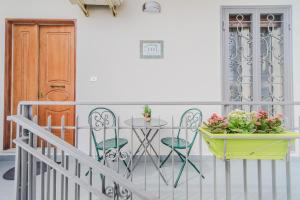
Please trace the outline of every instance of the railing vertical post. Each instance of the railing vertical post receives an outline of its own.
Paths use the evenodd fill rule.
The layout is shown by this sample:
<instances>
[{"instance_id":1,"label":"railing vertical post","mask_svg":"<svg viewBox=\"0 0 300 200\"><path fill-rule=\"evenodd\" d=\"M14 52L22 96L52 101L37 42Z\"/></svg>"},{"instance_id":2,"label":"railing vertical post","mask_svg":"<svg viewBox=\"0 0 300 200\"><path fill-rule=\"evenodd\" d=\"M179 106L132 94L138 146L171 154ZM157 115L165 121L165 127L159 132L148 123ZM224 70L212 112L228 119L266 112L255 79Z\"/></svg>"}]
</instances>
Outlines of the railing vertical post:
<instances>
[{"instance_id":1,"label":"railing vertical post","mask_svg":"<svg viewBox=\"0 0 300 200\"><path fill-rule=\"evenodd\" d=\"M174 119L172 114L172 128L171 126L172 130L172 156L171 154L172 158L172 200L176 199L175 198L175 194L174 183L175 185L174 178ZM179 127L180 129L182 128L180 127Z\"/></svg>"},{"instance_id":2,"label":"railing vertical post","mask_svg":"<svg viewBox=\"0 0 300 200\"><path fill-rule=\"evenodd\" d=\"M45 182L44 167L44 162L43 164L42 160L40 160L40 170L41 186L40 184L41 188L41 198L39 199L44 200L45 195L44 186ZM40 141L41 141L41 150L43 155L45 155L45 142L42 138Z\"/></svg>"},{"instance_id":3,"label":"railing vertical post","mask_svg":"<svg viewBox=\"0 0 300 200\"><path fill-rule=\"evenodd\" d=\"M89 156L92 157L92 130L90 130L89 137ZM90 127L90 129L94 129L94 127ZM103 151L104 153L104 150Z\"/></svg>"},{"instance_id":4,"label":"railing vertical post","mask_svg":"<svg viewBox=\"0 0 300 200\"><path fill-rule=\"evenodd\" d=\"M143 144L144 150L144 189L146 192L147 188L147 153L146 146L147 138L147 134L146 121L144 121L144 140ZM148 146L148 143L147 144Z\"/></svg>"},{"instance_id":5,"label":"railing vertical post","mask_svg":"<svg viewBox=\"0 0 300 200\"><path fill-rule=\"evenodd\" d=\"M214 200L217 200L217 178L216 163L216 156L213 155L213 178L214 184L213 182L214 187L213 196L214 196ZM202 183L202 180L200 176L201 181Z\"/></svg>"},{"instance_id":6,"label":"railing vertical post","mask_svg":"<svg viewBox=\"0 0 300 200\"><path fill-rule=\"evenodd\" d=\"M22 176L21 193L21 199L23 200L27 200L28 198L28 168L28 153L24 150L22 150L22 167L21 172L22 170L21 174Z\"/></svg>"},{"instance_id":7,"label":"railing vertical post","mask_svg":"<svg viewBox=\"0 0 300 200\"><path fill-rule=\"evenodd\" d=\"M103 164L105 167L107 163L106 148L106 125L104 122L103 129ZM106 177L104 176L100 177L102 178L102 191L105 195L106 191ZM91 137L90 141L92 144L92 135L89 137ZM90 168L90 173L92 173L92 168ZM90 184L92 184L91 180L92 181L91 179L90 179ZM90 195L90 200L91 200L91 196ZM94 128L93 126L92 128Z\"/></svg>"},{"instance_id":8,"label":"railing vertical post","mask_svg":"<svg viewBox=\"0 0 300 200\"><path fill-rule=\"evenodd\" d=\"M32 194L30 199L32 200L36 200L36 182L37 166L37 160L33 155L32 158L32 180L31 184L32 190L31 189ZM31 133L30 132L32 139L32 147L36 149L37 147L37 136L35 134ZM34 116L33 118L33 122L37 124L38 123L38 119L37 116Z\"/></svg>"},{"instance_id":9,"label":"railing vertical post","mask_svg":"<svg viewBox=\"0 0 300 200\"><path fill-rule=\"evenodd\" d=\"M120 168L119 163L120 159L121 151L119 147L119 143L120 133L119 124L120 118L118 115L116 124L117 138L117 173L119 173Z\"/></svg>"},{"instance_id":10,"label":"railing vertical post","mask_svg":"<svg viewBox=\"0 0 300 200\"><path fill-rule=\"evenodd\" d=\"M79 179L81 176L81 165L82 164L78 163L78 174L77 175ZM80 200L80 186L78 183L77 195L78 199L76 200Z\"/></svg>"},{"instance_id":11,"label":"railing vertical post","mask_svg":"<svg viewBox=\"0 0 300 200\"><path fill-rule=\"evenodd\" d=\"M66 127L65 122L65 116L63 115L61 119L61 139L64 140L65 140ZM64 185L61 187L64 188L62 195L63 196L64 194L64 199L67 200L68 200L68 177L64 177ZM64 164L63 168L64 166L67 171L69 168L69 155L65 154L65 152L62 152L62 159L64 160Z\"/></svg>"},{"instance_id":12,"label":"railing vertical post","mask_svg":"<svg viewBox=\"0 0 300 200\"><path fill-rule=\"evenodd\" d=\"M257 173L258 177L258 199L261 200L262 200L262 173L261 164L261 160L257 160L257 165L258 175Z\"/></svg>"},{"instance_id":13,"label":"railing vertical post","mask_svg":"<svg viewBox=\"0 0 300 200\"><path fill-rule=\"evenodd\" d=\"M130 176L130 181L133 182L133 153L134 155L133 150L133 115L131 115L131 120L130 135L130 141L131 139L130 146L130 158L129 158L130 160L128 165L128 169L130 169L130 173L127 169L126 173L129 173ZM132 200L133 200L133 193L131 193L130 198ZM130 163L130 167L129 165Z\"/></svg>"},{"instance_id":14,"label":"railing vertical post","mask_svg":"<svg viewBox=\"0 0 300 200\"><path fill-rule=\"evenodd\" d=\"M61 118L61 139L64 140L65 138L65 119L63 115ZM64 200L64 180L65 178L63 174L61 174L61 200ZM64 169L65 165L65 153L62 149L61 156L61 165Z\"/></svg>"},{"instance_id":15,"label":"railing vertical post","mask_svg":"<svg viewBox=\"0 0 300 200\"><path fill-rule=\"evenodd\" d=\"M21 181L21 199L23 200L27 200L28 198L28 189L32 189L30 188L28 182L29 184L28 163L28 153L24 150L22 150L21 157L21 164L22 162L21 173L22 178ZM28 143L29 143L28 132L24 129L22 128L20 129L21 133L21 138L22 138ZM27 118L29 118L29 112L30 106L22 106L22 115Z\"/></svg>"},{"instance_id":16,"label":"railing vertical post","mask_svg":"<svg viewBox=\"0 0 300 200\"><path fill-rule=\"evenodd\" d=\"M229 179L231 179L230 175L231 177L230 168L230 160L226 159L225 160L225 171L226 187L226 200L231 200L231 180Z\"/></svg>"},{"instance_id":17,"label":"railing vertical post","mask_svg":"<svg viewBox=\"0 0 300 200\"><path fill-rule=\"evenodd\" d=\"M69 182L68 177L65 177L65 200L68 200L68 195L69 195L68 191L69 187L67 186L69 186ZM66 170L69 170L69 155L66 155L66 167L65 165Z\"/></svg>"},{"instance_id":18,"label":"railing vertical post","mask_svg":"<svg viewBox=\"0 0 300 200\"><path fill-rule=\"evenodd\" d=\"M50 189L51 173L50 169L51 169L49 165L47 165L47 185L46 189L47 187L46 199L49 200L50 200L50 193L51 193ZM47 125L47 130L51 132L52 131L51 124L52 124L51 119L51 115L48 116ZM48 141L47 143L47 157L50 158L51 158L51 145Z\"/></svg>"},{"instance_id":19,"label":"railing vertical post","mask_svg":"<svg viewBox=\"0 0 300 200\"><path fill-rule=\"evenodd\" d=\"M53 181L52 186L53 188L52 193L53 191L52 199L55 200L57 199L57 192L56 194L57 188L57 171L55 169L51 169L53 170ZM57 147L55 146L53 146L53 159L55 163L58 163L57 156Z\"/></svg>"},{"instance_id":20,"label":"railing vertical post","mask_svg":"<svg viewBox=\"0 0 300 200\"><path fill-rule=\"evenodd\" d=\"M189 198L188 182L188 160L189 155L188 150L189 152L188 145L188 120L186 117L185 122L185 141L186 139L185 144L186 146L185 151L186 157L185 161L186 173L186 200L190 199ZM191 126L190 128L192 128Z\"/></svg>"},{"instance_id":21,"label":"railing vertical post","mask_svg":"<svg viewBox=\"0 0 300 200\"><path fill-rule=\"evenodd\" d=\"M32 163L33 156L30 154L28 154L28 173L27 171L28 175L28 199L32 200L32 177L33 179L32 167L33 161ZM28 143L32 148L33 144L33 140L32 133L29 132L29 139Z\"/></svg>"},{"instance_id":22,"label":"railing vertical post","mask_svg":"<svg viewBox=\"0 0 300 200\"><path fill-rule=\"evenodd\" d=\"M272 178L272 194L273 200L277 200L277 196L276 183L276 161L274 160L271 161Z\"/></svg>"},{"instance_id":23,"label":"railing vertical post","mask_svg":"<svg viewBox=\"0 0 300 200\"><path fill-rule=\"evenodd\" d=\"M134 129L133 124L133 116L132 114L131 121L131 150L130 163L130 167L131 179L131 183L133 180L133 133L134 135L133 127ZM131 197L132 199L132 196Z\"/></svg>"},{"instance_id":24,"label":"railing vertical post","mask_svg":"<svg viewBox=\"0 0 300 200\"><path fill-rule=\"evenodd\" d=\"M199 131L199 156L200 156L199 159L199 170L202 174L202 167L203 159L202 144L202 135L200 134L203 134ZM200 184L200 200L204 199L203 198L203 184L201 175L199 176ZM215 186L215 182L214 183L214 199L215 197L215 188L216 190ZM215 168L213 168L213 169L215 173ZM214 180L215 181L215 178Z\"/></svg>"},{"instance_id":25,"label":"railing vertical post","mask_svg":"<svg viewBox=\"0 0 300 200\"><path fill-rule=\"evenodd\" d=\"M56 195L57 186L57 182L56 184L57 178L57 173L55 169L53 169L53 187L52 185L53 189L53 200L56 200L57 194ZM57 162L57 148L55 145L53 148L53 158L54 162L58 163Z\"/></svg>"},{"instance_id":26,"label":"railing vertical post","mask_svg":"<svg viewBox=\"0 0 300 200\"><path fill-rule=\"evenodd\" d=\"M158 125L159 123L158 136L158 162L157 166L159 166L159 170L160 170L160 166L161 164L160 160L161 154L161 147L160 145L161 137L160 133L161 135L161 128L160 123L161 125L161 119L159 115L159 121ZM160 186L161 188L160 177L160 173L158 170L158 197L160 198L161 189Z\"/></svg>"},{"instance_id":27,"label":"railing vertical post","mask_svg":"<svg viewBox=\"0 0 300 200\"><path fill-rule=\"evenodd\" d=\"M104 131L103 136L104 134L103 138L104 136L103 143L103 150L104 166L105 164L106 159L105 148L106 150L105 144L105 140L106 134L105 123L104 126ZM90 131L89 140L89 156L92 157L92 139L93 141L92 134L92 130ZM89 167L89 184L91 185L93 184L92 181L93 172L91 167ZM89 193L89 200L92 200L92 193ZM105 185L104 186L102 185L103 189L102 190L104 194L105 192ZM104 183L105 184L105 179L104 181L105 177L103 177L103 179L102 184ZM95 127L90 127L90 129L93 129L97 127ZM95 153L98 155L98 152ZM96 151L98 151L97 148Z\"/></svg>"},{"instance_id":28,"label":"railing vertical post","mask_svg":"<svg viewBox=\"0 0 300 200\"><path fill-rule=\"evenodd\" d=\"M75 119L75 147L78 148L78 114ZM79 177L78 176L78 159L75 159L75 176ZM75 183L75 200L78 200L78 185L79 184Z\"/></svg>"},{"instance_id":29,"label":"railing vertical post","mask_svg":"<svg viewBox=\"0 0 300 200\"><path fill-rule=\"evenodd\" d=\"M286 182L287 196L287 200L291 200L291 183L290 168L290 154L291 142L292 141L288 140L288 150L286 160Z\"/></svg>"},{"instance_id":30,"label":"railing vertical post","mask_svg":"<svg viewBox=\"0 0 300 200\"><path fill-rule=\"evenodd\" d=\"M225 167L225 171L226 193L226 200L230 200L231 198L231 182L230 165L230 161L231 160L227 159L227 141L225 138L224 143L224 155Z\"/></svg>"},{"instance_id":31,"label":"railing vertical post","mask_svg":"<svg viewBox=\"0 0 300 200\"><path fill-rule=\"evenodd\" d=\"M243 178L244 194L244 199L247 200L248 200L248 194L247 179L247 161L245 158L243 161Z\"/></svg>"},{"instance_id":32,"label":"railing vertical post","mask_svg":"<svg viewBox=\"0 0 300 200\"><path fill-rule=\"evenodd\" d=\"M28 199L33 200L35 199L35 195L34 186L35 186L34 184L35 180L34 179L36 178L36 174L33 173L36 172L36 166L35 157L34 159L33 155L29 154L28 157ZM29 132L29 142L28 142L31 147L36 148L34 138L36 138L35 135L31 132ZM35 117L33 119L34 122L36 123L37 120L35 115Z\"/></svg>"},{"instance_id":33,"label":"railing vertical post","mask_svg":"<svg viewBox=\"0 0 300 200\"><path fill-rule=\"evenodd\" d=\"M20 147L16 146L16 150L15 165L16 166L15 169L15 190L16 188L15 192L16 198L14 199L19 200L21 199L21 170L22 166L21 159L21 153L22 151Z\"/></svg>"},{"instance_id":34,"label":"railing vertical post","mask_svg":"<svg viewBox=\"0 0 300 200\"><path fill-rule=\"evenodd\" d=\"M16 200L20 200L21 198L21 172L22 166L21 157L21 153L22 151L20 147L16 146L15 167L15 175L14 173L15 181L15 198ZM17 124L16 127L16 138L19 138L20 136L20 129L21 129L20 125ZM21 111L23 106L20 104L19 103L17 110L17 114L20 115L21 115ZM10 146L12 147L12 142L11 144ZM11 136L11 141L12 141L12 137Z\"/></svg>"},{"instance_id":35,"label":"railing vertical post","mask_svg":"<svg viewBox=\"0 0 300 200\"><path fill-rule=\"evenodd\" d=\"M29 154L24 150L22 150L22 155L21 160L22 164L21 173L22 177L21 184L21 196L22 200L26 200L28 199L28 195L29 189L31 189L28 183L29 183L29 173L28 168L29 170L28 160ZM22 115L27 118L30 118L30 116L29 112L30 106L23 106L22 109ZM21 137L28 143L30 143L27 130L26 130L22 128L21 133L22 133Z\"/></svg>"},{"instance_id":36,"label":"railing vertical post","mask_svg":"<svg viewBox=\"0 0 300 200\"><path fill-rule=\"evenodd\" d=\"M120 132L119 125L119 115L116 120L117 120L116 122L116 126L115 128L117 129L115 129L117 133L117 156L116 154L117 158L116 156L117 160L117 173L119 173L119 166L120 168L119 164L121 153L121 149L119 147L119 139L120 135L118 134L120 134L119 130ZM117 185L114 187L118 190L121 190L119 185L116 183L113 184ZM114 195L114 198L118 199L119 198L119 194L117 192L116 197Z\"/></svg>"}]
</instances>

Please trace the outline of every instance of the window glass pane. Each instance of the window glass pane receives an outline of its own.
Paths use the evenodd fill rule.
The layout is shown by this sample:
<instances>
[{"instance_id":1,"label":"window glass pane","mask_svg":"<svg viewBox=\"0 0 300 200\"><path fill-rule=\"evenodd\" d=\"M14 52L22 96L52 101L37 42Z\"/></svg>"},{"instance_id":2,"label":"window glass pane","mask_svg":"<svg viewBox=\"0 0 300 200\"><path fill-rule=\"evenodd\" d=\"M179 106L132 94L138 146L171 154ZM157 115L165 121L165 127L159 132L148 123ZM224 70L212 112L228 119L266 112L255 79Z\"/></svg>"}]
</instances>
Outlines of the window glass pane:
<instances>
[{"instance_id":1,"label":"window glass pane","mask_svg":"<svg viewBox=\"0 0 300 200\"><path fill-rule=\"evenodd\" d=\"M284 52L284 32L282 24L283 18L282 14L262 14L260 17L261 44L261 96L261 101L268 101L277 102L284 101ZM283 112L283 106L266 106L264 108L269 110L270 114L281 113Z\"/></svg>"},{"instance_id":2,"label":"window glass pane","mask_svg":"<svg viewBox=\"0 0 300 200\"><path fill-rule=\"evenodd\" d=\"M247 14L233 14L229 16L229 78L229 89L230 93L229 98L230 101L252 101L253 97L253 89L252 84L253 80L252 76L253 60L253 53L252 20L252 16ZM244 107L238 106L234 106L232 109L236 108L245 109L251 109Z\"/></svg>"}]
</instances>

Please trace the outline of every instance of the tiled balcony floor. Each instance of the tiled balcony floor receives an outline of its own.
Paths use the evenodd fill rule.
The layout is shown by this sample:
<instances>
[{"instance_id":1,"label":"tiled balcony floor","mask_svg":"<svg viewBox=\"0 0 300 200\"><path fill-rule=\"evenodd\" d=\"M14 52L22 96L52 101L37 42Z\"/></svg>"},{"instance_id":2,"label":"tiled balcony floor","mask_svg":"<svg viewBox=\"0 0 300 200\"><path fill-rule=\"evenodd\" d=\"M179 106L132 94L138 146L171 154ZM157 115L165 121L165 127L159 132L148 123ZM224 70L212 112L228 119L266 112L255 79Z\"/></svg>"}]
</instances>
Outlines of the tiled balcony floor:
<instances>
[{"instance_id":1,"label":"tiled balcony floor","mask_svg":"<svg viewBox=\"0 0 300 200\"><path fill-rule=\"evenodd\" d=\"M12 161L1 161L1 157L0 159L0 176L1 174L0 181L0 199L6 200L10 200L14 199L14 181L10 181L3 179L3 175L6 171L14 166L14 162Z\"/></svg>"},{"instance_id":2,"label":"tiled balcony floor","mask_svg":"<svg viewBox=\"0 0 300 200\"><path fill-rule=\"evenodd\" d=\"M232 188L232 200L242 200L243 196L242 161L232 161L231 164ZM0 172L1 176L0 181L0 200L10 200L14 199L14 182L5 180L2 177L3 173L14 165L14 161L0 161ZM203 182L203 200L213 200L213 177L212 160L210 157L204 159L203 166L203 172L206 178ZM292 200L296 200L300 199L300 158L292 158L291 171L292 177ZM257 194L257 166L256 161L248 161L248 185L249 199L254 200L258 199ZM271 171L271 161L263 161L262 166L263 200L272 198ZM285 164L285 161L277 161L277 186L278 200L286 200ZM188 169L188 195L189 199L199 199L199 179L194 170L190 166ZM218 200L223 200L225 197L224 162L217 160L217 186ZM158 173L151 164L147 164L147 179L146 177L147 190L158 194ZM133 182L137 184L142 189L144 188L145 182L144 176L145 172L144 164L142 161L138 166L134 174ZM174 190L175 199L186 199L186 175L184 170L183 176L177 189ZM161 179L161 187L160 189L161 199L172 199L172 187L165 185ZM172 182L172 168L168 162L164 168L164 172L169 182ZM88 195L83 190L81 193L81 199L87 199ZM179 168L179 164L177 161L174 168L176 176ZM72 195L74 195L71 191L70 194L69 199L74 199ZM81 171L85 172L85 168ZM95 177L94 182L98 178ZM57 192L59 195L59 190Z\"/></svg>"}]
</instances>

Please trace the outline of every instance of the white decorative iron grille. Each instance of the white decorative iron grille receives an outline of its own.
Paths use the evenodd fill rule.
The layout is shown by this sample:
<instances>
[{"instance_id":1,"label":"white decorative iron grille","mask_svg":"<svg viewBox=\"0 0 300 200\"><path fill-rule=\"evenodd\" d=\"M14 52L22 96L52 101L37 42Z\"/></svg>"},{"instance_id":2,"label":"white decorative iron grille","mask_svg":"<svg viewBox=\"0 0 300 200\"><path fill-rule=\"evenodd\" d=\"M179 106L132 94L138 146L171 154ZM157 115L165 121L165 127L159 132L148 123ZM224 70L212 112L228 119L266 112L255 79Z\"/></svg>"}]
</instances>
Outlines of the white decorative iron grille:
<instances>
[{"instance_id":1,"label":"white decorative iron grille","mask_svg":"<svg viewBox=\"0 0 300 200\"><path fill-rule=\"evenodd\" d=\"M229 83L230 101L253 101L253 80L252 76L253 72L253 42L251 22L252 15L235 14L233 15L229 15L229 78Z\"/></svg>"},{"instance_id":2,"label":"white decorative iron grille","mask_svg":"<svg viewBox=\"0 0 300 200\"><path fill-rule=\"evenodd\" d=\"M285 97L284 96L284 31L282 27L282 22L283 14L261 14L260 19L261 48L261 101L284 101ZM282 106L273 106L269 108L270 113L283 112Z\"/></svg>"},{"instance_id":3,"label":"white decorative iron grille","mask_svg":"<svg viewBox=\"0 0 300 200\"><path fill-rule=\"evenodd\" d=\"M238 101L249 102L253 101L276 102L288 102L292 100L292 64L291 66L290 8L285 6L281 7L224 7L222 16L223 24L222 44L223 58L223 75L224 85L223 92L224 100L229 101ZM271 114L283 113L287 116L292 114L287 106L276 105L270 106L260 106L267 111ZM256 107L238 105L240 106L227 106L226 112L237 108L246 110L259 109Z\"/></svg>"}]
</instances>

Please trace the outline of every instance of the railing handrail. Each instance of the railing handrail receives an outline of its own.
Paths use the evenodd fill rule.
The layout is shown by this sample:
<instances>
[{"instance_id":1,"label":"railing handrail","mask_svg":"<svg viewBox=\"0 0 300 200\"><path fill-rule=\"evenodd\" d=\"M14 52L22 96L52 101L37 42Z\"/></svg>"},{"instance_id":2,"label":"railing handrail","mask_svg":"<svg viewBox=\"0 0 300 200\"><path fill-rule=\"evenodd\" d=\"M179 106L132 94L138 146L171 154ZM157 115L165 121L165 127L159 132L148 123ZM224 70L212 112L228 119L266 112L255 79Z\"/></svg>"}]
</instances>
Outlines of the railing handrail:
<instances>
[{"instance_id":1,"label":"railing handrail","mask_svg":"<svg viewBox=\"0 0 300 200\"><path fill-rule=\"evenodd\" d=\"M33 133L48 142L64 151L71 156L83 162L93 168L97 170L105 176L107 176L121 185L128 189L134 194L140 198L146 200L153 199L157 199L155 196L148 192L143 191L139 191L136 186L126 179L113 171L113 170L108 168L101 165L95 160L85 154L73 146L62 140L47 130L43 129L38 125L22 116L13 115L15 116L8 116L8 120L16 123L21 126L25 129Z\"/></svg>"},{"instance_id":2,"label":"railing handrail","mask_svg":"<svg viewBox=\"0 0 300 200\"><path fill-rule=\"evenodd\" d=\"M177 105L181 105L185 106L190 105L212 105L210 106L219 105L224 105L222 106L231 105L300 105L300 101L293 101L271 102L265 101L253 102L255 101L250 102L242 101L238 102L228 101L175 101L169 102L165 101L135 101L137 102L124 101L108 102L110 101L100 102L102 101L97 102L81 101L21 101L20 100L19 105L25 105L23 106L30 105L67 105L71 106L82 105L86 105L90 106L97 105L119 105L117 106L126 105Z\"/></svg>"},{"instance_id":3,"label":"railing handrail","mask_svg":"<svg viewBox=\"0 0 300 200\"><path fill-rule=\"evenodd\" d=\"M31 147L22 140L24 139L19 138L14 140L14 143L20 147L27 152L43 161L43 162L55 170L66 176L70 179L84 187L88 192L91 192L95 194L105 200L111 200L103 194L96 188L92 187L87 183L82 180L78 177L74 175L67 170L60 166L55 162L46 156L39 152L35 149Z\"/></svg>"}]
</instances>

